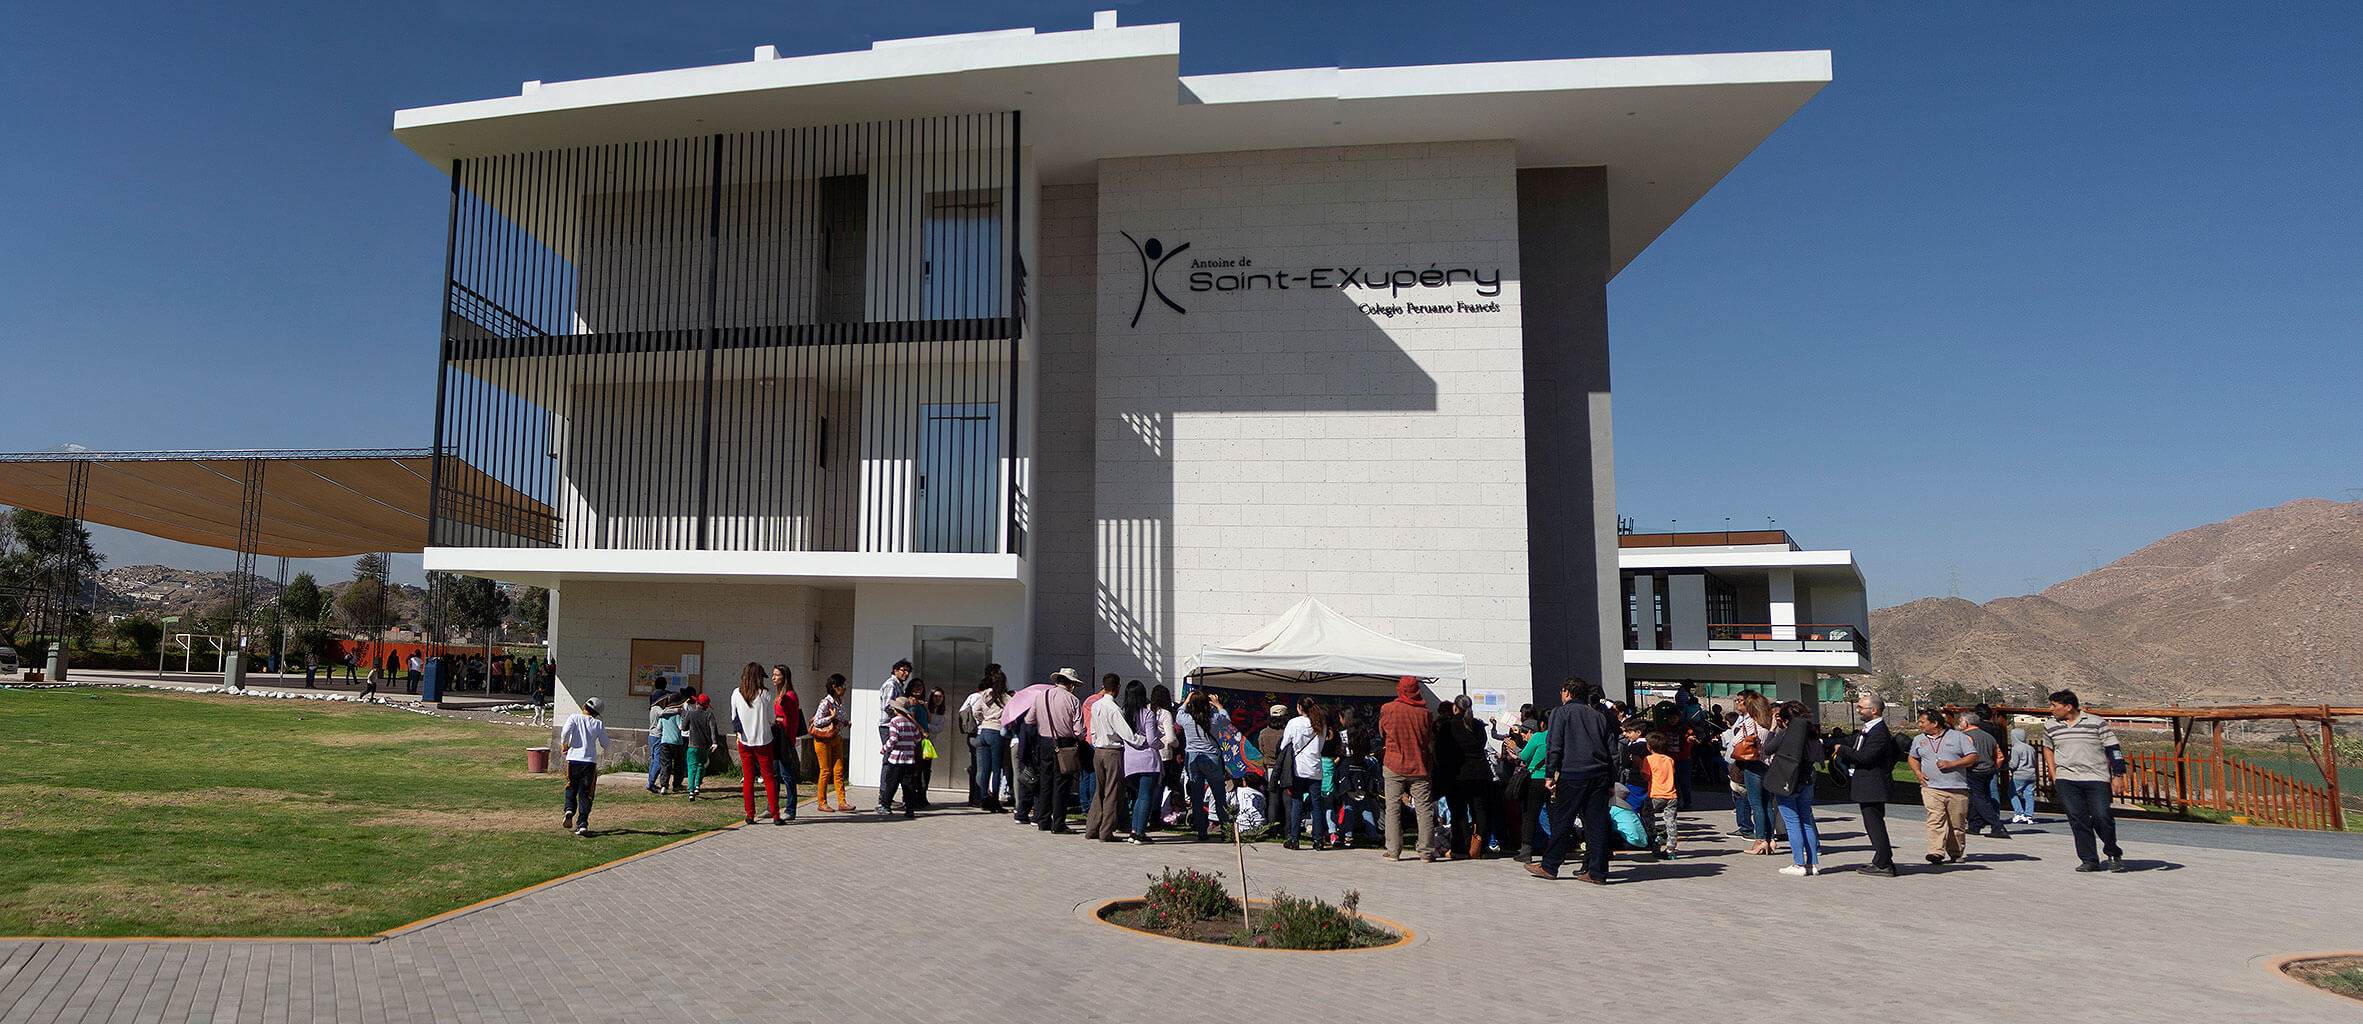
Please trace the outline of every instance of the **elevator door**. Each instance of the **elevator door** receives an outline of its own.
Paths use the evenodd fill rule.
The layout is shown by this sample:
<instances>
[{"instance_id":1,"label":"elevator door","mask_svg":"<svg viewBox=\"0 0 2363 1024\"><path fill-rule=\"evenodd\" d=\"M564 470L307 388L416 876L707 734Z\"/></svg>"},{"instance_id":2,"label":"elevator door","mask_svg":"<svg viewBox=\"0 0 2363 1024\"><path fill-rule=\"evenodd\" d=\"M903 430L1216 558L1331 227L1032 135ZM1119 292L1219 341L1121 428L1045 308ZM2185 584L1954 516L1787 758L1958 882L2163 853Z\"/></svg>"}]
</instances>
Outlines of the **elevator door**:
<instances>
[{"instance_id":1,"label":"elevator door","mask_svg":"<svg viewBox=\"0 0 2363 1024\"><path fill-rule=\"evenodd\" d=\"M942 689L946 695L946 711L933 736L940 754L931 779L931 790L960 792L964 801L972 754L957 725L957 709L974 691L992 659L992 628L970 626L916 626L914 632L914 677L925 680L929 690Z\"/></svg>"}]
</instances>

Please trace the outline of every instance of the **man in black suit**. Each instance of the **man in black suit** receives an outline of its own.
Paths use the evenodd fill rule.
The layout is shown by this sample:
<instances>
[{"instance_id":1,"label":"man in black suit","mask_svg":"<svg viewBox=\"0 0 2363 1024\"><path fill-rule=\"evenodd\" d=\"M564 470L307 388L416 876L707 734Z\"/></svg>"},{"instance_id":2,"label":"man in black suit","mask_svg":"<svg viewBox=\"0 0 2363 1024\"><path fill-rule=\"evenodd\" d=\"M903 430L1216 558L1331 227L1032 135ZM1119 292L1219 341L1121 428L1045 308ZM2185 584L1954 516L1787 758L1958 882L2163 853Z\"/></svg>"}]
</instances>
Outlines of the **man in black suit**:
<instances>
[{"instance_id":1,"label":"man in black suit","mask_svg":"<svg viewBox=\"0 0 2363 1024\"><path fill-rule=\"evenodd\" d=\"M1873 861L1859 869L1862 873L1886 877L1896 876L1885 818L1885 810L1893 768L1899 759L1899 749L1884 721L1885 701L1873 693L1861 693L1855 706L1864 725L1845 743L1834 748L1835 761L1848 772L1850 797L1858 803L1865 833L1873 848Z\"/></svg>"}]
</instances>

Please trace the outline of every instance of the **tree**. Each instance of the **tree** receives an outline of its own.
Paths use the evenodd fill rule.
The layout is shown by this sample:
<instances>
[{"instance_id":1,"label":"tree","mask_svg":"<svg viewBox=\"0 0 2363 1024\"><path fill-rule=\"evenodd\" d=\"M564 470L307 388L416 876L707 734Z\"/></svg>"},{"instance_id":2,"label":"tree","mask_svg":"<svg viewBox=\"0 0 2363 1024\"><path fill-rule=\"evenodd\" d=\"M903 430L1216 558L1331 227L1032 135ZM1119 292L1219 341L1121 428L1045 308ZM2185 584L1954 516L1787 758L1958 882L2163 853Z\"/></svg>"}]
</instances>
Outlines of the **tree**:
<instances>
[{"instance_id":1,"label":"tree","mask_svg":"<svg viewBox=\"0 0 2363 1024\"><path fill-rule=\"evenodd\" d=\"M385 613L383 606L384 588L376 578L358 578L343 590L334 600L334 616L338 624L348 629L357 630L382 626Z\"/></svg>"},{"instance_id":2,"label":"tree","mask_svg":"<svg viewBox=\"0 0 2363 1024\"><path fill-rule=\"evenodd\" d=\"M368 579L384 580L388 573L388 562L384 555L376 553L369 553L357 557L353 566L355 580Z\"/></svg>"},{"instance_id":3,"label":"tree","mask_svg":"<svg viewBox=\"0 0 2363 1024\"><path fill-rule=\"evenodd\" d=\"M300 666L304 654L311 654L322 664L332 664L338 656L336 639L326 630L315 625L297 629L292 638L288 656L295 665Z\"/></svg>"},{"instance_id":4,"label":"tree","mask_svg":"<svg viewBox=\"0 0 2363 1024\"><path fill-rule=\"evenodd\" d=\"M1942 681L1932 684L1924 696L1931 705L1965 707L1981 703L1995 704L2004 702L2003 693L1998 687L1988 687L1982 690L1973 691L1958 682Z\"/></svg>"},{"instance_id":5,"label":"tree","mask_svg":"<svg viewBox=\"0 0 2363 1024\"><path fill-rule=\"evenodd\" d=\"M143 661L156 656L164 632L161 624L145 614L137 614L114 623L113 631L117 637L133 646Z\"/></svg>"},{"instance_id":6,"label":"tree","mask_svg":"<svg viewBox=\"0 0 2363 1024\"><path fill-rule=\"evenodd\" d=\"M527 587L515 601L514 614L516 621L528 631L539 637L546 637L548 631L549 593L544 587Z\"/></svg>"},{"instance_id":7,"label":"tree","mask_svg":"<svg viewBox=\"0 0 2363 1024\"><path fill-rule=\"evenodd\" d=\"M55 634L59 625L42 621L41 601L55 588L94 575L105 559L91 548L88 529L61 516L20 508L0 515L0 644L23 647L19 637L33 629ZM44 650L27 650L35 658L46 655Z\"/></svg>"},{"instance_id":8,"label":"tree","mask_svg":"<svg viewBox=\"0 0 2363 1024\"><path fill-rule=\"evenodd\" d=\"M1911 688L1899 671L1892 669L1875 674L1871 679L1867 690L1892 706L1909 706L1913 699Z\"/></svg>"},{"instance_id":9,"label":"tree","mask_svg":"<svg viewBox=\"0 0 2363 1024\"><path fill-rule=\"evenodd\" d=\"M299 624L318 623L326 611L326 597L309 571L298 574L279 595L279 606L290 620Z\"/></svg>"},{"instance_id":10,"label":"tree","mask_svg":"<svg viewBox=\"0 0 2363 1024\"><path fill-rule=\"evenodd\" d=\"M511 600L498 584L486 578L434 572L430 577L430 585L438 592L443 625L447 629L479 634L499 625L510 611Z\"/></svg>"}]
</instances>

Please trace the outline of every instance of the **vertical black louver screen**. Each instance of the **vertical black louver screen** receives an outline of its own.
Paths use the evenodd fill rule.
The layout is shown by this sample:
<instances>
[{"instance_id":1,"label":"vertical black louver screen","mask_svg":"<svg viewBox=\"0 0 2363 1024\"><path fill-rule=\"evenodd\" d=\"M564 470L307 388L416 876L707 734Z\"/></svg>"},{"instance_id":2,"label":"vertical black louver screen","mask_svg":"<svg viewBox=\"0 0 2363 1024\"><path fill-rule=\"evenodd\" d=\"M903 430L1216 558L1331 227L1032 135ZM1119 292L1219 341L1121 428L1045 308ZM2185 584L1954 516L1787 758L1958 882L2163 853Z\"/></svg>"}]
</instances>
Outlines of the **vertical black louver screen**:
<instances>
[{"instance_id":1,"label":"vertical black louver screen","mask_svg":"<svg viewBox=\"0 0 2363 1024\"><path fill-rule=\"evenodd\" d=\"M1018 254L1018 115L999 113L693 137L467 159L455 163L435 445L478 472L438 474L432 542L439 546L548 546L611 549L794 551L1017 551L1024 499L1015 479L1016 357L1024 313L1024 269Z\"/></svg>"}]
</instances>

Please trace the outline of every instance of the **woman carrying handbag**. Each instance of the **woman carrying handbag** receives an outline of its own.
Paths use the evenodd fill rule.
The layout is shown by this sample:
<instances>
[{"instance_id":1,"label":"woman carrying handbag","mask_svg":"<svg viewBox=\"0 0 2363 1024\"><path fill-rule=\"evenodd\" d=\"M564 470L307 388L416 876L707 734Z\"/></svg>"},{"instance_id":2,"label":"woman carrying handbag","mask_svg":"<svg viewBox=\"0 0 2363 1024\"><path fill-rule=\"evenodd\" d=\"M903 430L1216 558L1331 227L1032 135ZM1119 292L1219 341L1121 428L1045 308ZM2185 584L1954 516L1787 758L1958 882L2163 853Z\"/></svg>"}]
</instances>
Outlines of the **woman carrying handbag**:
<instances>
[{"instance_id":1,"label":"woman carrying handbag","mask_svg":"<svg viewBox=\"0 0 2363 1024\"><path fill-rule=\"evenodd\" d=\"M1793 864L1779 869L1782 874L1796 876L1818 875L1818 832L1813 813L1814 780L1822 757L1823 743L1802 702L1784 701L1777 710L1777 726L1765 744L1772 752L1764 777L1764 789L1776 799L1780 817L1787 830Z\"/></svg>"},{"instance_id":2,"label":"woman carrying handbag","mask_svg":"<svg viewBox=\"0 0 2363 1024\"><path fill-rule=\"evenodd\" d=\"M1771 749L1767 744L1774 724L1771 705L1759 692L1749 690L1740 692L1737 701L1738 713L1731 729L1724 734L1739 793L1735 793L1735 815L1738 835L1753 841L1745 853L1766 856L1773 852L1779 814L1763 784Z\"/></svg>"},{"instance_id":3,"label":"woman carrying handbag","mask_svg":"<svg viewBox=\"0 0 2363 1024\"><path fill-rule=\"evenodd\" d=\"M816 805L820 811L853 812L857 810L846 797L848 741L845 732L849 723L845 708L847 681L842 674L832 674L826 683L824 697L815 710L809 731L813 738L818 770L817 779L818 797ZM837 804L832 807L829 797L833 787Z\"/></svg>"}]
</instances>

